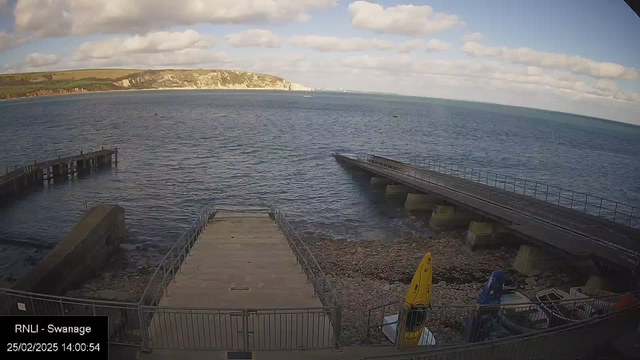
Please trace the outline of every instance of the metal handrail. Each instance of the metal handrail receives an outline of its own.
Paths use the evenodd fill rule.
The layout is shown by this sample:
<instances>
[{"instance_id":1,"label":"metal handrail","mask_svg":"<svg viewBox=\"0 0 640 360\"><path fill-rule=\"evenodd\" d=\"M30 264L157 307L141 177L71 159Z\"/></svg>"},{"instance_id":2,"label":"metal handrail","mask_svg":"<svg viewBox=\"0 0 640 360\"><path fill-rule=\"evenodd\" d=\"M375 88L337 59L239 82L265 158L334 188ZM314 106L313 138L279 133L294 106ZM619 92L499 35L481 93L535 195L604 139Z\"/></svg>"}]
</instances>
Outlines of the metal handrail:
<instances>
[{"instance_id":1,"label":"metal handrail","mask_svg":"<svg viewBox=\"0 0 640 360\"><path fill-rule=\"evenodd\" d=\"M640 229L640 212L638 207L618 201L611 200L590 194L547 184L542 182L505 175L490 171L482 170L436 160L432 160L418 155L411 157L411 164L417 167L421 167L433 171L471 181L540 200L584 213L596 216L623 225Z\"/></svg>"},{"instance_id":2,"label":"metal handrail","mask_svg":"<svg viewBox=\"0 0 640 360\"><path fill-rule=\"evenodd\" d=\"M312 285L315 293L324 307L331 308L335 307L335 313L334 317L330 317L333 321L333 332L335 349L340 349L340 341L342 322L342 305L334 288L310 250L281 211L274 206L270 206L270 211L276 223L283 233L287 241L303 271Z\"/></svg>"},{"instance_id":3,"label":"metal handrail","mask_svg":"<svg viewBox=\"0 0 640 360\"><path fill-rule=\"evenodd\" d=\"M503 346L507 344L518 343L537 338L546 338L553 337L560 334L575 331L579 331L595 324L614 325L615 328L622 328L610 322L614 318L620 318L620 320L625 320L629 315L636 314L640 309L640 304L636 304L587 319L547 329L543 329L527 333L491 340L425 349L421 350L409 351L392 354L385 354L366 356L362 358L363 360L370 359L408 360L413 359L438 359L475 357L472 355L478 355L483 358L495 358L482 350L489 349L495 351L499 346ZM584 344L573 344L574 348L584 346ZM626 321L621 321L621 323L629 327ZM515 354L511 354L510 358L516 358ZM518 349L521 351L527 351L527 349ZM630 325L637 327L637 323ZM471 353L477 350L477 354ZM602 337L602 332L598 334ZM471 352L466 355L465 352Z\"/></svg>"},{"instance_id":4,"label":"metal handrail","mask_svg":"<svg viewBox=\"0 0 640 360\"><path fill-rule=\"evenodd\" d=\"M273 206L269 206L277 224L284 234L303 270L313 284L314 290L324 306L341 305L335 290L326 276L313 254L280 210Z\"/></svg>"},{"instance_id":5,"label":"metal handrail","mask_svg":"<svg viewBox=\"0 0 640 360\"><path fill-rule=\"evenodd\" d=\"M160 262L148 283L139 302L140 305L158 305L162 297L168 290L168 282L175 278L175 274L180 270L181 265L186 259L198 236L206 227L209 221L217 212L216 208L211 204L207 204L200 212L198 216L189 227L174 244Z\"/></svg>"}]
</instances>

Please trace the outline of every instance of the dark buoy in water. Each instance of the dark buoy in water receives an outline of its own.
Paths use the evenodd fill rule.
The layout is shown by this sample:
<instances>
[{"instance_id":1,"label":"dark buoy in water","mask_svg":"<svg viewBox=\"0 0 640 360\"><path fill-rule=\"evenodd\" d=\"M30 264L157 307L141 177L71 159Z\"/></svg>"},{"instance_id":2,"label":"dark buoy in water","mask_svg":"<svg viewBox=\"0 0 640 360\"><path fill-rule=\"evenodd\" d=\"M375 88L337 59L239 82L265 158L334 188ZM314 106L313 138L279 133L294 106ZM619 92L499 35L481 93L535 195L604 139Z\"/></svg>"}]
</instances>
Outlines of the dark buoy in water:
<instances>
[{"instance_id":1,"label":"dark buoy in water","mask_svg":"<svg viewBox=\"0 0 640 360\"><path fill-rule=\"evenodd\" d=\"M155 113L155 117L156 116L159 114Z\"/></svg>"},{"instance_id":2,"label":"dark buoy in water","mask_svg":"<svg viewBox=\"0 0 640 360\"><path fill-rule=\"evenodd\" d=\"M391 117L395 118L398 118L398 115L394 115Z\"/></svg>"}]
</instances>

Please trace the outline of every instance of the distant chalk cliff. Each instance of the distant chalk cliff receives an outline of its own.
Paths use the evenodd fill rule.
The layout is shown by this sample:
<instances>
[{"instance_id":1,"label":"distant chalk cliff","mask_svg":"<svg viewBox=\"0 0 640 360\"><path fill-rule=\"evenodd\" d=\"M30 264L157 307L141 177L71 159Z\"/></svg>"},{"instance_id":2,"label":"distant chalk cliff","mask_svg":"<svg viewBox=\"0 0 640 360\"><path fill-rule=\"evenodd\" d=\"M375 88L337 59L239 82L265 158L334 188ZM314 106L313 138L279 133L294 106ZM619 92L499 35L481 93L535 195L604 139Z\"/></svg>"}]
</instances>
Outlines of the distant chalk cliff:
<instances>
[{"instance_id":1,"label":"distant chalk cliff","mask_svg":"<svg viewBox=\"0 0 640 360\"><path fill-rule=\"evenodd\" d=\"M8 74L0 75L0 99L7 99L27 97L100 91L159 89L255 89L302 91L313 90L300 84L287 82L284 78L271 75L250 72L230 70L138 70L116 69L87 69L42 73Z\"/></svg>"}]
</instances>

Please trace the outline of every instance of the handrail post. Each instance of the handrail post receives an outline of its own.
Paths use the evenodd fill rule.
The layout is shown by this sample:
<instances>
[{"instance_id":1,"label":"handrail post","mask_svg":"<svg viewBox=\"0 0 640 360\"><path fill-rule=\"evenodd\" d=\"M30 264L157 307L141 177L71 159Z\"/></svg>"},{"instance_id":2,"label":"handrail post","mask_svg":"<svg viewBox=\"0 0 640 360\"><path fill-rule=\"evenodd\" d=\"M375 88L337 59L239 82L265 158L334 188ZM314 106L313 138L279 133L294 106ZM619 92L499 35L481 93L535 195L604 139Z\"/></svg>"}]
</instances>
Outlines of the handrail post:
<instances>
[{"instance_id":1,"label":"handrail post","mask_svg":"<svg viewBox=\"0 0 640 360\"><path fill-rule=\"evenodd\" d=\"M603 198L601 198L599 207L598 216L602 215L601 214L602 205L603 201Z\"/></svg>"},{"instance_id":2,"label":"handrail post","mask_svg":"<svg viewBox=\"0 0 640 360\"><path fill-rule=\"evenodd\" d=\"M615 222L617 211L618 206L618 202L617 201L615 206L613 220Z\"/></svg>"},{"instance_id":3,"label":"handrail post","mask_svg":"<svg viewBox=\"0 0 640 360\"><path fill-rule=\"evenodd\" d=\"M334 344L334 351L340 351L341 349L340 340L341 334L342 312L342 305L338 304L337 304L335 308L335 315L333 327L333 331L334 331L333 335L334 339L333 338Z\"/></svg>"},{"instance_id":4,"label":"handrail post","mask_svg":"<svg viewBox=\"0 0 640 360\"><path fill-rule=\"evenodd\" d=\"M142 308L142 304L138 303L138 317L139 325L142 341L141 351L144 352L150 352L148 335L144 320L144 316Z\"/></svg>"},{"instance_id":5,"label":"handrail post","mask_svg":"<svg viewBox=\"0 0 640 360\"><path fill-rule=\"evenodd\" d=\"M248 311L245 309L242 310L243 326L243 351L248 351Z\"/></svg>"},{"instance_id":6,"label":"handrail post","mask_svg":"<svg viewBox=\"0 0 640 360\"><path fill-rule=\"evenodd\" d=\"M585 200L584 211L582 212L586 213L588 200L588 193L585 198Z\"/></svg>"},{"instance_id":7,"label":"handrail post","mask_svg":"<svg viewBox=\"0 0 640 360\"><path fill-rule=\"evenodd\" d=\"M575 192L573 191L572 190L572 195L570 208L573 209L573 205Z\"/></svg>"},{"instance_id":8,"label":"handrail post","mask_svg":"<svg viewBox=\"0 0 640 360\"><path fill-rule=\"evenodd\" d=\"M545 202L548 202L549 186L550 185L547 185L546 190L545 198Z\"/></svg>"},{"instance_id":9,"label":"handrail post","mask_svg":"<svg viewBox=\"0 0 640 360\"><path fill-rule=\"evenodd\" d=\"M407 315L407 309L402 306L400 310L398 315L398 319L396 323L396 329L395 348L401 350L404 345L405 329L405 322Z\"/></svg>"}]
</instances>

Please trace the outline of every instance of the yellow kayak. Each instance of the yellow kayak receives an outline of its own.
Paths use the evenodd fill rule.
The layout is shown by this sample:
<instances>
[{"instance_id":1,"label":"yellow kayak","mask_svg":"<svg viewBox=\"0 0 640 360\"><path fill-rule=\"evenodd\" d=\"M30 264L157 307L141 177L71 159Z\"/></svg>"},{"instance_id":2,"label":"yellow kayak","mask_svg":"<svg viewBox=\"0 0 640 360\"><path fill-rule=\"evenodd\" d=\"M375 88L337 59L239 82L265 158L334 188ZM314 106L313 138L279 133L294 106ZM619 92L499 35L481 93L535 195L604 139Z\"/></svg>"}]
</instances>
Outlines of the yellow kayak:
<instances>
[{"instance_id":1,"label":"yellow kayak","mask_svg":"<svg viewBox=\"0 0 640 360\"><path fill-rule=\"evenodd\" d=\"M426 307L430 306L432 285L432 272L431 253L427 253L421 261L412 279L403 304L403 309L407 315L404 321L404 337L399 337L404 339L404 345L418 345L426 322Z\"/></svg>"}]
</instances>

